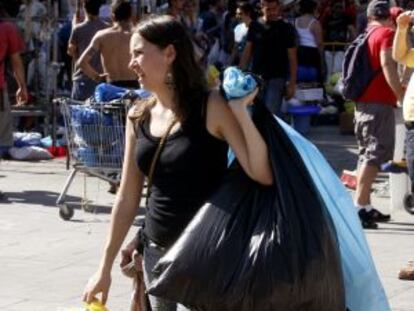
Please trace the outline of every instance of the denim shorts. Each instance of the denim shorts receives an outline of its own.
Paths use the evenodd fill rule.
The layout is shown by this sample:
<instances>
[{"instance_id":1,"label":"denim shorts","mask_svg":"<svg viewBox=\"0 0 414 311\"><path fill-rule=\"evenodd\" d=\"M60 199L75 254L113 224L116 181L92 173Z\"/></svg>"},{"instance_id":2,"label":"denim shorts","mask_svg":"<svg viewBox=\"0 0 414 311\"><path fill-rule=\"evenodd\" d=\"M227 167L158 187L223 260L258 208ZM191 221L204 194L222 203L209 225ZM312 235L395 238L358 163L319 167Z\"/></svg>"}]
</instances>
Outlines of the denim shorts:
<instances>
[{"instance_id":1,"label":"denim shorts","mask_svg":"<svg viewBox=\"0 0 414 311\"><path fill-rule=\"evenodd\" d=\"M74 80L73 82L71 98L75 100L83 101L89 98L94 95L95 88L97 84L98 83L90 79L85 78L85 79Z\"/></svg>"}]
</instances>

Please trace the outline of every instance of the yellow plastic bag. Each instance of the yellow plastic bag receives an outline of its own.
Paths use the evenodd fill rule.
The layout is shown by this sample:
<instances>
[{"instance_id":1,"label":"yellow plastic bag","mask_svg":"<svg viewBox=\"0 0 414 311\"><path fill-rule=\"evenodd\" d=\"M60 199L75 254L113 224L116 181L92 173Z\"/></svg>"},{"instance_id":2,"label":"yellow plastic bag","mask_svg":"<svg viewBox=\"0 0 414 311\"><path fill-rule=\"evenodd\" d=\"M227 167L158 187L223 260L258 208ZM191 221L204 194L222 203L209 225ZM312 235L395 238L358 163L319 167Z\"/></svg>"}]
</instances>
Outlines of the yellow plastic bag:
<instances>
[{"instance_id":1,"label":"yellow plastic bag","mask_svg":"<svg viewBox=\"0 0 414 311\"><path fill-rule=\"evenodd\" d=\"M219 83L219 77L220 73L218 69L213 65L209 65L208 67L207 74L207 79L208 85L211 89L212 88L216 87Z\"/></svg>"},{"instance_id":2,"label":"yellow plastic bag","mask_svg":"<svg viewBox=\"0 0 414 311\"><path fill-rule=\"evenodd\" d=\"M90 303L91 304L85 303L85 311L110 311L99 301L97 300Z\"/></svg>"}]
</instances>

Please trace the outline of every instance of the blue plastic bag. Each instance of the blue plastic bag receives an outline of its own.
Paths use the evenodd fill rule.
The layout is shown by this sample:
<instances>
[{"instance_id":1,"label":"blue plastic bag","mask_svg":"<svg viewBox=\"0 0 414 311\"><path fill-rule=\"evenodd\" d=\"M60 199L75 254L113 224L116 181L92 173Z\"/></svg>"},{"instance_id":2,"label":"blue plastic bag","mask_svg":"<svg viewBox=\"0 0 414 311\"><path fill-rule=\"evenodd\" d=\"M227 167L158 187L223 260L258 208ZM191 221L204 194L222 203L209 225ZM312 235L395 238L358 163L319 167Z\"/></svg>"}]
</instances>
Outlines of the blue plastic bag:
<instances>
[{"instance_id":1,"label":"blue plastic bag","mask_svg":"<svg viewBox=\"0 0 414 311\"><path fill-rule=\"evenodd\" d=\"M83 163L85 166L90 167L94 167L98 165L97 159L97 155L98 153L96 148L92 147L79 147L76 152L76 156L79 162Z\"/></svg>"},{"instance_id":2,"label":"blue plastic bag","mask_svg":"<svg viewBox=\"0 0 414 311\"><path fill-rule=\"evenodd\" d=\"M224 71L222 87L227 100L243 97L252 92L257 87L257 83L254 77L250 74L244 73L236 67L229 67Z\"/></svg>"},{"instance_id":3,"label":"blue plastic bag","mask_svg":"<svg viewBox=\"0 0 414 311\"><path fill-rule=\"evenodd\" d=\"M351 197L333 170L324 157L316 147L284 122L276 118L291 140L297 149L303 160L312 178L324 201L333 220L339 242L345 286L347 307L353 311L391 311L384 289L378 275L363 231L354 205Z\"/></svg>"},{"instance_id":4,"label":"blue plastic bag","mask_svg":"<svg viewBox=\"0 0 414 311\"><path fill-rule=\"evenodd\" d=\"M120 138L123 140L124 135L123 130L121 132L121 124L119 124L119 120L110 113L106 113L100 109L96 109L82 105L71 105L69 107L71 114L71 121L74 132L86 145L90 146L105 145L112 144L116 139Z\"/></svg>"},{"instance_id":5,"label":"blue plastic bag","mask_svg":"<svg viewBox=\"0 0 414 311\"><path fill-rule=\"evenodd\" d=\"M70 107L69 105L71 115L71 119L72 123L82 125L95 125L100 123L101 121L101 116L99 112L95 109L82 105L71 105Z\"/></svg>"},{"instance_id":6,"label":"blue plastic bag","mask_svg":"<svg viewBox=\"0 0 414 311\"><path fill-rule=\"evenodd\" d=\"M37 146L41 146L41 139L42 137L40 133L34 132L15 132L14 134L13 132L14 147L20 147Z\"/></svg>"},{"instance_id":7,"label":"blue plastic bag","mask_svg":"<svg viewBox=\"0 0 414 311\"><path fill-rule=\"evenodd\" d=\"M149 97L151 93L143 89L132 90L120 87L118 87L108 83L101 83L96 86L94 94L94 100L97 102L107 102L112 100L117 99L123 98L126 94L131 95L131 91L137 98L144 98Z\"/></svg>"}]
</instances>

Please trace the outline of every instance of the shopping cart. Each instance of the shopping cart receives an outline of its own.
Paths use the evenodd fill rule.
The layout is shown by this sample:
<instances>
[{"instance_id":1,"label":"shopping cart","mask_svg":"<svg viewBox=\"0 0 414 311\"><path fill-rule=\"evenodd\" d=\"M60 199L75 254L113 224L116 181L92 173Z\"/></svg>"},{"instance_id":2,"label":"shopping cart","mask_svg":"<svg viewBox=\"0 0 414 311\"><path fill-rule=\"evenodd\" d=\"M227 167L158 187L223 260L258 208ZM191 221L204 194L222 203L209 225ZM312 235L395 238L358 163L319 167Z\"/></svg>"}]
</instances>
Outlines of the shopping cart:
<instances>
[{"instance_id":1,"label":"shopping cart","mask_svg":"<svg viewBox=\"0 0 414 311\"><path fill-rule=\"evenodd\" d=\"M77 173L81 172L87 175L99 178L117 186L120 180L121 171L124 151L125 131L125 122L128 109L131 105L131 101L123 99L109 102L87 103L77 101L67 98L60 98L55 100L55 103L59 105L64 120L68 147L68 157L67 168L71 167L70 173L56 203L59 208L59 214L62 219L67 220L71 219L74 214L74 206L79 205L85 207L85 204L77 202L66 202L66 195Z\"/></svg>"}]
</instances>

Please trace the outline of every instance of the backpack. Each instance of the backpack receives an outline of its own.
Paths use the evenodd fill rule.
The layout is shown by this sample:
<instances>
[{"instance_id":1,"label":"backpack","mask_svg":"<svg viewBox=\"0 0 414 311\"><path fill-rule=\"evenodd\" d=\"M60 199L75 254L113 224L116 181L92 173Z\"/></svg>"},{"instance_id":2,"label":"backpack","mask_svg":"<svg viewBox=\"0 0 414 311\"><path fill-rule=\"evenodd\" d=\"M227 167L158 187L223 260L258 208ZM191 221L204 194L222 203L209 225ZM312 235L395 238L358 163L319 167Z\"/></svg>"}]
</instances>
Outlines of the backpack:
<instances>
[{"instance_id":1,"label":"backpack","mask_svg":"<svg viewBox=\"0 0 414 311\"><path fill-rule=\"evenodd\" d=\"M357 100L364 92L375 76L382 70L381 67L377 69L372 68L372 67L369 55L368 40L369 36L379 27L376 27L359 35L350 45L345 52L342 66L341 89L343 97L350 100Z\"/></svg>"}]
</instances>

